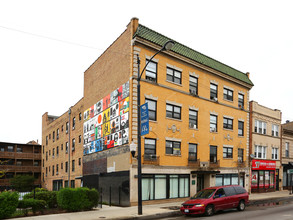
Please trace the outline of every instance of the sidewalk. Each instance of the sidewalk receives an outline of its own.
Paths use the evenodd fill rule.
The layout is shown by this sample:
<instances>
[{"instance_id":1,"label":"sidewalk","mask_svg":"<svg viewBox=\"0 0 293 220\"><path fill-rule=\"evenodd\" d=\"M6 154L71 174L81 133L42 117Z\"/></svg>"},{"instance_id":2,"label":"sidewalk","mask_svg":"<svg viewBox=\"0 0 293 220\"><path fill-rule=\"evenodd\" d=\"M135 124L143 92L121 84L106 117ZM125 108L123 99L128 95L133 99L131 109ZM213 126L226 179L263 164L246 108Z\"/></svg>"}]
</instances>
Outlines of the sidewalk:
<instances>
[{"instance_id":1,"label":"sidewalk","mask_svg":"<svg viewBox=\"0 0 293 220\"><path fill-rule=\"evenodd\" d=\"M182 202L177 202L173 203L168 203L149 205L143 205L143 215L137 215L138 210L137 206L129 207L104 206L101 208L97 208L92 211L82 212L69 213L50 215L42 215L33 217L15 218L17 220L23 220L34 219L47 220L51 219L56 220L83 220L106 219L138 219L142 220L147 219L156 219L173 216L180 215L179 208ZM283 200L293 200L293 195L289 195L289 190L267 193L250 194L250 204L260 204L266 202L275 202Z\"/></svg>"}]
</instances>

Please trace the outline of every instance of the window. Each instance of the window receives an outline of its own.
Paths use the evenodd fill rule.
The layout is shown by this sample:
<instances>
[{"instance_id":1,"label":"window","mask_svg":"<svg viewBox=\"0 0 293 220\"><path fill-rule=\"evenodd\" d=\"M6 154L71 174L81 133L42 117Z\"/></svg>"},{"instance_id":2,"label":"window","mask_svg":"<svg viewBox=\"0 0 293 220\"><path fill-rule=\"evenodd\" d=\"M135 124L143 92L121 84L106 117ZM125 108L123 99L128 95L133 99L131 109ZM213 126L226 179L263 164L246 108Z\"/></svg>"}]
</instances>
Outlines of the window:
<instances>
[{"instance_id":1,"label":"window","mask_svg":"<svg viewBox=\"0 0 293 220\"><path fill-rule=\"evenodd\" d=\"M75 188L75 180L71 180L71 188Z\"/></svg>"},{"instance_id":2,"label":"window","mask_svg":"<svg viewBox=\"0 0 293 220\"><path fill-rule=\"evenodd\" d=\"M48 159L48 151L46 151L46 162Z\"/></svg>"},{"instance_id":3,"label":"window","mask_svg":"<svg viewBox=\"0 0 293 220\"><path fill-rule=\"evenodd\" d=\"M223 147L223 158L233 158L233 148L229 147Z\"/></svg>"},{"instance_id":4,"label":"window","mask_svg":"<svg viewBox=\"0 0 293 220\"><path fill-rule=\"evenodd\" d=\"M65 162L65 171L67 174L68 170L68 162Z\"/></svg>"},{"instance_id":5,"label":"window","mask_svg":"<svg viewBox=\"0 0 293 220\"><path fill-rule=\"evenodd\" d=\"M79 135L79 143L81 143L81 135Z\"/></svg>"},{"instance_id":6,"label":"window","mask_svg":"<svg viewBox=\"0 0 293 220\"><path fill-rule=\"evenodd\" d=\"M277 160L278 158L278 148L274 148L273 146L272 151L272 159Z\"/></svg>"},{"instance_id":7,"label":"window","mask_svg":"<svg viewBox=\"0 0 293 220\"><path fill-rule=\"evenodd\" d=\"M244 95L242 94L238 94L238 107L242 109L244 108Z\"/></svg>"},{"instance_id":8,"label":"window","mask_svg":"<svg viewBox=\"0 0 293 220\"><path fill-rule=\"evenodd\" d=\"M154 82L157 82L157 63L152 61L149 62L149 60L146 60L146 65L147 63L146 70L146 79Z\"/></svg>"},{"instance_id":9,"label":"window","mask_svg":"<svg viewBox=\"0 0 293 220\"><path fill-rule=\"evenodd\" d=\"M181 107L169 104L166 104L166 115L168 118L181 119Z\"/></svg>"},{"instance_id":10,"label":"window","mask_svg":"<svg viewBox=\"0 0 293 220\"><path fill-rule=\"evenodd\" d=\"M39 166L39 161L34 161L34 166Z\"/></svg>"},{"instance_id":11,"label":"window","mask_svg":"<svg viewBox=\"0 0 293 220\"><path fill-rule=\"evenodd\" d=\"M255 145L255 157L258 158L262 159L266 159L266 147L264 146Z\"/></svg>"},{"instance_id":12,"label":"window","mask_svg":"<svg viewBox=\"0 0 293 220\"><path fill-rule=\"evenodd\" d=\"M59 127L57 130L57 134L56 138L58 141L59 137Z\"/></svg>"},{"instance_id":13,"label":"window","mask_svg":"<svg viewBox=\"0 0 293 220\"><path fill-rule=\"evenodd\" d=\"M217 132L217 116L215 115L210 115L210 131L213 132Z\"/></svg>"},{"instance_id":14,"label":"window","mask_svg":"<svg viewBox=\"0 0 293 220\"><path fill-rule=\"evenodd\" d=\"M73 117L72 122L72 130L76 129L75 128L75 121L76 121L75 117Z\"/></svg>"},{"instance_id":15,"label":"window","mask_svg":"<svg viewBox=\"0 0 293 220\"><path fill-rule=\"evenodd\" d=\"M75 139L76 138L72 139L72 151L75 151Z\"/></svg>"},{"instance_id":16,"label":"window","mask_svg":"<svg viewBox=\"0 0 293 220\"><path fill-rule=\"evenodd\" d=\"M56 154L58 158L59 155L59 146L57 146L56 149Z\"/></svg>"},{"instance_id":17,"label":"window","mask_svg":"<svg viewBox=\"0 0 293 220\"><path fill-rule=\"evenodd\" d=\"M289 142L286 142L285 145L285 157L287 157L288 159L289 155Z\"/></svg>"},{"instance_id":18,"label":"window","mask_svg":"<svg viewBox=\"0 0 293 220\"><path fill-rule=\"evenodd\" d=\"M53 164L52 169L52 176L54 176L55 172L55 166Z\"/></svg>"},{"instance_id":19,"label":"window","mask_svg":"<svg viewBox=\"0 0 293 220\"><path fill-rule=\"evenodd\" d=\"M190 94L197 95L198 95L198 78L197 78L193 76L189 76L189 90Z\"/></svg>"},{"instance_id":20,"label":"window","mask_svg":"<svg viewBox=\"0 0 293 220\"><path fill-rule=\"evenodd\" d=\"M224 117L223 120L223 128L233 130L233 119L227 118Z\"/></svg>"},{"instance_id":21,"label":"window","mask_svg":"<svg viewBox=\"0 0 293 220\"><path fill-rule=\"evenodd\" d=\"M233 91L226 88L224 88L224 99L231 101L233 101Z\"/></svg>"},{"instance_id":22,"label":"window","mask_svg":"<svg viewBox=\"0 0 293 220\"><path fill-rule=\"evenodd\" d=\"M145 103L148 103L149 119L155 121L156 121L156 114L157 102L153 100L147 99L145 99Z\"/></svg>"},{"instance_id":23,"label":"window","mask_svg":"<svg viewBox=\"0 0 293 220\"><path fill-rule=\"evenodd\" d=\"M16 161L16 165L18 166L22 166L22 161Z\"/></svg>"},{"instance_id":24,"label":"window","mask_svg":"<svg viewBox=\"0 0 293 220\"><path fill-rule=\"evenodd\" d=\"M69 145L67 141L66 144L66 153L68 153Z\"/></svg>"},{"instance_id":25,"label":"window","mask_svg":"<svg viewBox=\"0 0 293 220\"><path fill-rule=\"evenodd\" d=\"M64 129L64 125L62 125L61 130L63 133Z\"/></svg>"},{"instance_id":26,"label":"window","mask_svg":"<svg viewBox=\"0 0 293 220\"><path fill-rule=\"evenodd\" d=\"M173 69L169 67L167 67L167 81L173 82L176 83L181 84L181 72L177 70Z\"/></svg>"},{"instance_id":27,"label":"window","mask_svg":"<svg viewBox=\"0 0 293 220\"><path fill-rule=\"evenodd\" d=\"M63 151L63 144L61 144L61 151Z\"/></svg>"},{"instance_id":28,"label":"window","mask_svg":"<svg viewBox=\"0 0 293 220\"><path fill-rule=\"evenodd\" d=\"M7 149L8 152L14 152L14 147L12 146L8 146Z\"/></svg>"},{"instance_id":29,"label":"window","mask_svg":"<svg viewBox=\"0 0 293 220\"><path fill-rule=\"evenodd\" d=\"M264 134L266 134L266 123L258 120L255 120L255 130L253 130L257 133Z\"/></svg>"},{"instance_id":30,"label":"window","mask_svg":"<svg viewBox=\"0 0 293 220\"><path fill-rule=\"evenodd\" d=\"M156 139L153 139L145 138L144 146L145 150L144 148L144 154L147 155L156 155Z\"/></svg>"},{"instance_id":31,"label":"window","mask_svg":"<svg viewBox=\"0 0 293 220\"><path fill-rule=\"evenodd\" d=\"M42 167L44 167L44 158L42 161Z\"/></svg>"},{"instance_id":32,"label":"window","mask_svg":"<svg viewBox=\"0 0 293 220\"><path fill-rule=\"evenodd\" d=\"M238 174L216 174L216 186L231 185L239 185L238 180ZM226 187L225 190L227 189Z\"/></svg>"},{"instance_id":33,"label":"window","mask_svg":"<svg viewBox=\"0 0 293 220\"><path fill-rule=\"evenodd\" d=\"M57 163L56 168L56 175L58 175L59 171L59 165Z\"/></svg>"},{"instance_id":34,"label":"window","mask_svg":"<svg viewBox=\"0 0 293 220\"><path fill-rule=\"evenodd\" d=\"M79 158L79 166L81 166L81 158Z\"/></svg>"},{"instance_id":35,"label":"window","mask_svg":"<svg viewBox=\"0 0 293 220\"><path fill-rule=\"evenodd\" d=\"M18 153L22 153L23 151L22 147L18 147L17 145L17 151Z\"/></svg>"},{"instance_id":36,"label":"window","mask_svg":"<svg viewBox=\"0 0 293 220\"><path fill-rule=\"evenodd\" d=\"M243 157L244 149L239 148L238 151L238 161L239 163L243 163Z\"/></svg>"},{"instance_id":37,"label":"window","mask_svg":"<svg viewBox=\"0 0 293 220\"><path fill-rule=\"evenodd\" d=\"M197 161L197 144L195 144L189 143L189 155L188 160L191 161Z\"/></svg>"},{"instance_id":38,"label":"window","mask_svg":"<svg viewBox=\"0 0 293 220\"><path fill-rule=\"evenodd\" d=\"M82 119L82 113L79 113L79 121L83 120Z\"/></svg>"},{"instance_id":39,"label":"window","mask_svg":"<svg viewBox=\"0 0 293 220\"><path fill-rule=\"evenodd\" d=\"M272 136L278 137L279 135L279 126L277 125L272 125Z\"/></svg>"},{"instance_id":40,"label":"window","mask_svg":"<svg viewBox=\"0 0 293 220\"><path fill-rule=\"evenodd\" d=\"M55 132L54 130L52 135L53 143L55 140Z\"/></svg>"},{"instance_id":41,"label":"window","mask_svg":"<svg viewBox=\"0 0 293 220\"><path fill-rule=\"evenodd\" d=\"M238 136L244 136L244 122L240 121L238 121Z\"/></svg>"},{"instance_id":42,"label":"window","mask_svg":"<svg viewBox=\"0 0 293 220\"><path fill-rule=\"evenodd\" d=\"M75 170L75 160L72 160L72 172L76 171Z\"/></svg>"},{"instance_id":43,"label":"window","mask_svg":"<svg viewBox=\"0 0 293 220\"><path fill-rule=\"evenodd\" d=\"M46 166L46 178L48 173L48 168Z\"/></svg>"},{"instance_id":44,"label":"window","mask_svg":"<svg viewBox=\"0 0 293 220\"><path fill-rule=\"evenodd\" d=\"M181 144L180 142L172 141L167 141L166 139L166 154L179 155L181 155Z\"/></svg>"},{"instance_id":45,"label":"window","mask_svg":"<svg viewBox=\"0 0 293 220\"><path fill-rule=\"evenodd\" d=\"M198 112L193 110L189 110L189 128L192 128L197 129L197 122Z\"/></svg>"},{"instance_id":46,"label":"window","mask_svg":"<svg viewBox=\"0 0 293 220\"><path fill-rule=\"evenodd\" d=\"M46 136L46 145L48 145L48 136Z\"/></svg>"},{"instance_id":47,"label":"window","mask_svg":"<svg viewBox=\"0 0 293 220\"><path fill-rule=\"evenodd\" d=\"M66 133L68 133L69 126L69 122L67 122L66 125Z\"/></svg>"},{"instance_id":48,"label":"window","mask_svg":"<svg viewBox=\"0 0 293 220\"><path fill-rule=\"evenodd\" d=\"M52 152L52 156L54 159L55 155L55 148L53 148Z\"/></svg>"},{"instance_id":49,"label":"window","mask_svg":"<svg viewBox=\"0 0 293 220\"><path fill-rule=\"evenodd\" d=\"M218 86L214 84L210 84L210 99L213 100L217 101Z\"/></svg>"},{"instance_id":50,"label":"window","mask_svg":"<svg viewBox=\"0 0 293 220\"><path fill-rule=\"evenodd\" d=\"M210 146L210 163L217 163L217 146Z\"/></svg>"},{"instance_id":51,"label":"window","mask_svg":"<svg viewBox=\"0 0 293 220\"><path fill-rule=\"evenodd\" d=\"M61 169L63 169L63 163L61 163Z\"/></svg>"}]
</instances>

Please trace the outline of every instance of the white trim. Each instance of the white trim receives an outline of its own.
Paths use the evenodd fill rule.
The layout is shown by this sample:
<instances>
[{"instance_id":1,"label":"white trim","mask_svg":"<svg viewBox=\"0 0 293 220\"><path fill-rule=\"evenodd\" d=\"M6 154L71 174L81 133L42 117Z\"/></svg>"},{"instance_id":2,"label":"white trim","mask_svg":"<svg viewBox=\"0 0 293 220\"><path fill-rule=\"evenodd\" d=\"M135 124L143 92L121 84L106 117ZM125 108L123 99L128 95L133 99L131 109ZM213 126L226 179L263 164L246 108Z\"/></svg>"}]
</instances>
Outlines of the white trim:
<instances>
[{"instance_id":1,"label":"white trim","mask_svg":"<svg viewBox=\"0 0 293 220\"><path fill-rule=\"evenodd\" d=\"M182 107L183 105L179 103L172 101L170 101L166 100L166 104L176 105L177 106Z\"/></svg>"},{"instance_id":2,"label":"white trim","mask_svg":"<svg viewBox=\"0 0 293 220\"><path fill-rule=\"evenodd\" d=\"M230 145L223 145L223 147L234 148L234 146Z\"/></svg>"},{"instance_id":3,"label":"white trim","mask_svg":"<svg viewBox=\"0 0 293 220\"><path fill-rule=\"evenodd\" d=\"M144 94L145 98L157 101L158 99L158 97L154 97L151 93L150 95Z\"/></svg>"},{"instance_id":4,"label":"white trim","mask_svg":"<svg viewBox=\"0 0 293 220\"><path fill-rule=\"evenodd\" d=\"M167 63L166 66L170 68L174 69L178 71L183 72L183 69L180 68L173 65Z\"/></svg>"},{"instance_id":5,"label":"white trim","mask_svg":"<svg viewBox=\"0 0 293 220\"><path fill-rule=\"evenodd\" d=\"M225 86L224 84L223 88L226 89L233 91L234 91L234 89L228 86Z\"/></svg>"},{"instance_id":6,"label":"white trim","mask_svg":"<svg viewBox=\"0 0 293 220\"><path fill-rule=\"evenodd\" d=\"M182 139L173 138L167 137L165 137L165 140L172 141L182 142Z\"/></svg>"},{"instance_id":7,"label":"white trim","mask_svg":"<svg viewBox=\"0 0 293 220\"><path fill-rule=\"evenodd\" d=\"M210 83L217 85L220 84L218 82L214 80L210 80Z\"/></svg>"},{"instance_id":8,"label":"white trim","mask_svg":"<svg viewBox=\"0 0 293 220\"><path fill-rule=\"evenodd\" d=\"M219 114L214 111L210 111L210 114L218 116L218 115Z\"/></svg>"},{"instance_id":9,"label":"white trim","mask_svg":"<svg viewBox=\"0 0 293 220\"><path fill-rule=\"evenodd\" d=\"M238 121L245 122L245 120L240 118L239 120L238 118Z\"/></svg>"},{"instance_id":10,"label":"white trim","mask_svg":"<svg viewBox=\"0 0 293 220\"><path fill-rule=\"evenodd\" d=\"M238 91L238 93L244 95L245 97L245 92L241 91Z\"/></svg>"},{"instance_id":11,"label":"white trim","mask_svg":"<svg viewBox=\"0 0 293 220\"><path fill-rule=\"evenodd\" d=\"M199 78L199 75L194 72L189 72L190 77L191 76L195 76L193 77Z\"/></svg>"},{"instance_id":12,"label":"white trim","mask_svg":"<svg viewBox=\"0 0 293 220\"><path fill-rule=\"evenodd\" d=\"M194 106L189 106L189 109L192 110L199 111L199 108L197 108Z\"/></svg>"},{"instance_id":13,"label":"white trim","mask_svg":"<svg viewBox=\"0 0 293 220\"><path fill-rule=\"evenodd\" d=\"M226 118L234 120L234 118L230 116L223 115L223 118Z\"/></svg>"},{"instance_id":14,"label":"white trim","mask_svg":"<svg viewBox=\"0 0 293 220\"><path fill-rule=\"evenodd\" d=\"M159 61L159 59L157 59L153 58L152 61L158 63ZM145 55L145 58L149 60L151 59L151 56Z\"/></svg>"}]
</instances>

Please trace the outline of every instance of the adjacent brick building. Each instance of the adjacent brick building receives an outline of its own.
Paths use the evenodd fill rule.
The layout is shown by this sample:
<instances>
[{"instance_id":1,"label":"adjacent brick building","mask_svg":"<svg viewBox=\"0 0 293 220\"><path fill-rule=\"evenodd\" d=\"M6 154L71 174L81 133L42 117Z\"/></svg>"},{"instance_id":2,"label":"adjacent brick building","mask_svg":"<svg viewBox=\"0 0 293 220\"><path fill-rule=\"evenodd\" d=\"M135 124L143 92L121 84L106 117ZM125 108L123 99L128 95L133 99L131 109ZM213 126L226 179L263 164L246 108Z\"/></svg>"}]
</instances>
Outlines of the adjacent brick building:
<instances>
[{"instance_id":1,"label":"adjacent brick building","mask_svg":"<svg viewBox=\"0 0 293 220\"><path fill-rule=\"evenodd\" d=\"M249 146L249 91L253 86L248 74L243 73L175 41L175 46L169 51L165 51L157 55L148 66L141 79L141 104L148 102L150 117L150 133L142 137L142 181L144 201L172 199L185 199L200 189L213 185L241 184L248 189L250 180L248 164ZM137 160L131 156L129 146L131 142L137 143L137 81L139 66L141 71L146 63L164 44L169 38L138 23L138 19L133 18L126 29L92 65L84 72L84 97L73 107L70 121L68 111L59 117L49 116L47 112L43 116L43 165L44 185L51 190L55 186L64 186L64 182L68 177L67 173L60 170L60 164L68 161L68 156L63 150L56 159L56 148L82 136L82 143L75 143L75 152L70 151L70 160L79 160L82 156L82 163L75 172L70 174L70 180L75 180L75 186L83 185L102 189L104 198L108 198L111 190L113 196L112 202L122 205L132 205L137 203ZM72 117L77 117L82 113L82 119L75 122L75 131L69 126L70 135L60 129L69 121L72 123ZM58 176L52 174L53 165L56 173L57 164L59 165ZM59 128L59 140L55 139ZM137 60L141 60L140 67ZM54 159L52 153L55 148Z\"/></svg>"},{"instance_id":2,"label":"adjacent brick building","mask_svg":"<svg viewBox=\"0 0 293 220\"><path fill-rule=\"evenodd\" d=\"M35 177L35 184L40 186L41 182L41 145L37 144L37 143L33 141L26 144L4 142L0 142L0 171L4 171L5 175L0 179L0 191L6 189L10 189L11 185L10 183L10 179L17 175L31 175Z\"/></svg>"}]
</instances>

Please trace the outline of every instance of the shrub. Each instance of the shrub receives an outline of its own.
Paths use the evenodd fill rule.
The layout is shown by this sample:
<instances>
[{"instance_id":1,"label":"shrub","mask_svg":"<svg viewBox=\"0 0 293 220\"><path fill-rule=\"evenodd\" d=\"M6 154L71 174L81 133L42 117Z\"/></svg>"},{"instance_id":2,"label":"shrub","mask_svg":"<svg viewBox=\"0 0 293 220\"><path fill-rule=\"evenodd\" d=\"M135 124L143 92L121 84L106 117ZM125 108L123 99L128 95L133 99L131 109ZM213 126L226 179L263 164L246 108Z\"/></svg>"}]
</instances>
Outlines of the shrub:
<instances>
[{"instance_id":1,"label":"shrub","mask_svg":"<svg viewBox=\"0 0 293 220\"><path fill-rule=\"evenodd\" d=\"M42 190L35 193L35 199L47 201L46 202L49 208L53 208L57 207L57 192L55 191L50 191ZM24 198L25 199L29 199L34 197L34 193L32 192L30 193L25 195Z\"/></svg>"},{"instance_id":2,"label":"shrub","mask_svg":"<svg viewBox=\"0 0 293 220\"><path fill-rule=\"evenodd\" d=\"M28 211L27 209L31 207L34 214L38 211L42 211L41 212L45 209L47 204L46 205L46 201L42 200L39 200L31 198L29 199L24 199L20 201L19 200L18 208L26 209L25 210L25 215L27 215Z\"/></svg>"},{"instance_id":3,"label":"shrub","mask_svg":"<svg viewBox=\"0 0 293 220\"><path fill-rule=\"evenodd\" d=\"M4 192L0 193L0 219L6 218L11 216L16 210L16 208L18 205L18 197L19 197L18 193L14 192Z\"/></svg>"},{"instance_id":4,"label":"shrub","mask_svg":"<svg viewBox=\"0 0 293 220\"><path fill-rule=\"evenodd\" d=\"M98 190L93 189L83 188L65 188L60 190L57 194L57 202L59 207L66 210L70 211L74 211L89 210L96 206L98 203L98 199L99 195L97 191Z\"/></svg>"}]
</instances>

